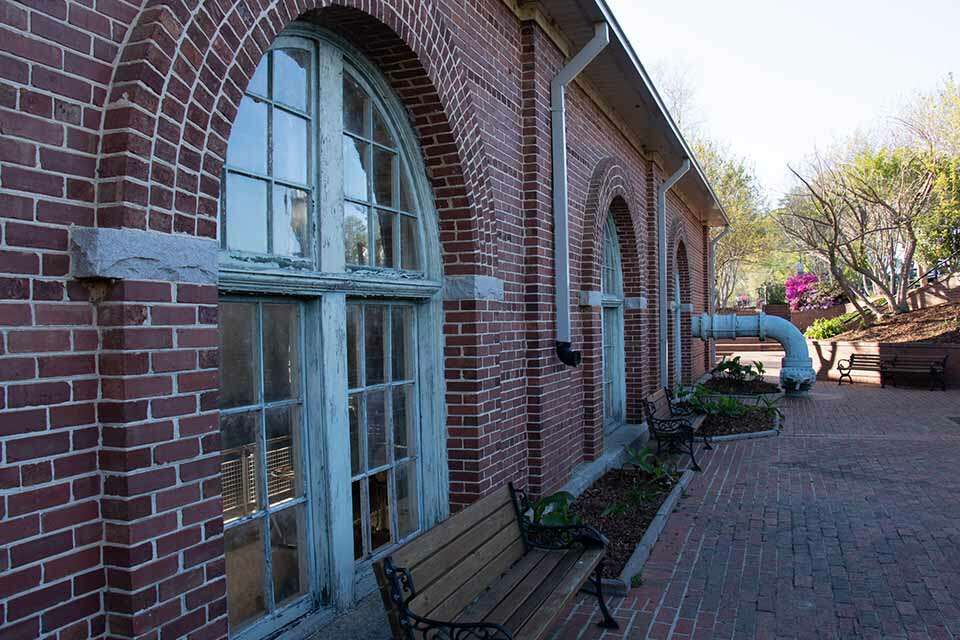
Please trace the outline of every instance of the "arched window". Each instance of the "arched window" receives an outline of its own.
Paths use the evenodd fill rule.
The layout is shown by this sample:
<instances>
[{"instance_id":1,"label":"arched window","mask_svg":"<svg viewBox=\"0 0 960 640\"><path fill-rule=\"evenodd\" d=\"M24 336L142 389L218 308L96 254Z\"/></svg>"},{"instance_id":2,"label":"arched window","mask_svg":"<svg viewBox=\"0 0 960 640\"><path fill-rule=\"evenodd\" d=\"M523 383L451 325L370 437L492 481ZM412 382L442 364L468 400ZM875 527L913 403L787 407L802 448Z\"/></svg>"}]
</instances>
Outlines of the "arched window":
<instances>
[{"instance_id":1,"label":"arched window","mask_svg":"<svg viewBox=\"0 0 960 640\"><path fill-rule=\"evenodd\" d=\"M604 229L603 242L602 289L602 335L604 426L609 431L623 423L625 414L624 313L623 278L619 240L614 220L611 214L607 219Z\"/></svg>"},{"instance_id":2,"label":"arched window","mask_svg":"<svg viewBox=\"0 0 960 640\"><path fill-rule=\"evenodd\" d=\"M674 354L674 379L673 381L675 386L681 385L683 381L682 376L683 371L682 352L682 345L683 341L682 330L682 300L681 281L679 268L679 264L675 265L673 281L673 300L671 305L672 309L673 322Z\"/></svg>"},{"instance_id":3,"label":"arched window","mask_svg":"<svg viewBox=\"0 0 960 640\"><path fill-rule=\"evenodd\" d=\"M372 584L370 562L430 525L445 510L444 455L439 297L440 267L436 218L422 160L405 112L379 72L352 48L319 29L294 26L278 38L257 68L242 99L228 143L220 209L221 453L228 611L231 636L260 637L300 617L352 599L355 584Z\"/></svg>"}]
</instances>

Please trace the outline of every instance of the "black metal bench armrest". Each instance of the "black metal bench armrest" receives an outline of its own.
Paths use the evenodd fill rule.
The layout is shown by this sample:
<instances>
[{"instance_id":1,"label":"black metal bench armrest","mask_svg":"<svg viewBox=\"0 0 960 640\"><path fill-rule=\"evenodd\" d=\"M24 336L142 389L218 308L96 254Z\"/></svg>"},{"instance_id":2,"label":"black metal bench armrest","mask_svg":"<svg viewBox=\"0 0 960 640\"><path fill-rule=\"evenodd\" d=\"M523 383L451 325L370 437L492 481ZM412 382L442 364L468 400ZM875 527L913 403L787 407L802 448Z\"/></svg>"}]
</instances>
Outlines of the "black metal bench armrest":
<instances>
[{"instance_id":1,"label":"black metal bench armrest","mask_svg":"<svg viewBox=\"0 0 960 640\"><path fill-rule=\"evenodd\" d=\"M842 359L837 362L837 369L842 371L851 369L851 363L850 359Z\"/></svg>"},{"instance_id":2,"label":"black metal bench armrest","mask_svg":"<svg viewBox=\"0 0 960 640\"><path fill-rule=\"evenodd\" d=\"M397 611L400 626L404 629L408 638L412 640L417 637L430 638L443 638L447 640L513 640L513 634L500 624L484 622L464 623L436 620L415 614L409 607L409 603L417 594L410 572L404 568L394 566L389 557L384 560L383 568L390 585L390 597Z\"/></svg>"}]
</instances>

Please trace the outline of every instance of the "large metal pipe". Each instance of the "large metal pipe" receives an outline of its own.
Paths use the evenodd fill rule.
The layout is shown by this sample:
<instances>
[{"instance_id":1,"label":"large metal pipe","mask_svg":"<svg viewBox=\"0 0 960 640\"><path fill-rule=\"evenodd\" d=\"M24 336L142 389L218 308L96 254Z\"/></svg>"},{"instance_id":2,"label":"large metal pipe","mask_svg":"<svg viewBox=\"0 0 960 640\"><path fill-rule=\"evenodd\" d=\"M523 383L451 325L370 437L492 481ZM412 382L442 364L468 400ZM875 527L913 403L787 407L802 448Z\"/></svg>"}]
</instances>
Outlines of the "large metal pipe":
<instances>
[{"instance_id":1,"label":"large metal pipe","mask_svg":"<svg viewBox=\"0 0 960 640\"><path fill-rule=\"evenodd\" d=\"M713 315L705 313L691 318L691 328L693 336L704 340L722 338L756 337L763 341L768 337L774 339L783 346L785 354L781 361L780 384L787 393L795 394L807 392L816 381L816 376L804 337L797 327L785 319L760 313L753 315L737 315L733 314Z\"/></svg>"},{"instance_id":2,"label":"large metal pipe","mask_svg":"<svg viewBox=\"0 0 960 640\"><path fill-rule=\"evenodd\" d=\"M551 122L552 144L554 236L556 327L556 351L559 359L568 366L578 366L581 360L581 353L572 349L571 338L568 218L568 190L566 156L565 101L565 87L609 44L609 28L605 22L595 24L595 35L558 73L551 82Z\"/></svg>"},{"instance_id":3,"label":"large metal pipe","mask_svg":"<svg viewBox=\"0 0 960 640\"><path fill-rule=\"evenodd\" d=\"M684 159L682 166L663 183L658 187L657 194L658 281L658 356L660 389L669 386L668 379L668 336L667 332L668 320L667 272L666 261L666 193L692 168L690 159Z\"/></svg>"}]
</instances>

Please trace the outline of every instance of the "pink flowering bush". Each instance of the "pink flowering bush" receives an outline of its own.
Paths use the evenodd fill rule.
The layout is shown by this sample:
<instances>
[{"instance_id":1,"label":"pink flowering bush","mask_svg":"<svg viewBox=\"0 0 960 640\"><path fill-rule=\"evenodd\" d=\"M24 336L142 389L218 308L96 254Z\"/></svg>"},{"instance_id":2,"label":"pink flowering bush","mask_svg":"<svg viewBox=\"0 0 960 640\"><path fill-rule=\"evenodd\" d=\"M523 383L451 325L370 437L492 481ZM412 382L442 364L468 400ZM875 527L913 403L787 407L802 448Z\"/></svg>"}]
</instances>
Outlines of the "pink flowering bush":
<instances>
[{"instance_id":1,"label":"pink flowering bush","mask_svg":"<svg viewBox=\"0 0 960 640\"><path fill-rule=\"evenodd\" d=\"M792 311L797 311L811 309L823 309L828 308L836 304L839 298L838 293L830 283L820 282L818 276L813 273L800 273L786 278L785 287L787 301Z\"/></svg>"}]
</instances>

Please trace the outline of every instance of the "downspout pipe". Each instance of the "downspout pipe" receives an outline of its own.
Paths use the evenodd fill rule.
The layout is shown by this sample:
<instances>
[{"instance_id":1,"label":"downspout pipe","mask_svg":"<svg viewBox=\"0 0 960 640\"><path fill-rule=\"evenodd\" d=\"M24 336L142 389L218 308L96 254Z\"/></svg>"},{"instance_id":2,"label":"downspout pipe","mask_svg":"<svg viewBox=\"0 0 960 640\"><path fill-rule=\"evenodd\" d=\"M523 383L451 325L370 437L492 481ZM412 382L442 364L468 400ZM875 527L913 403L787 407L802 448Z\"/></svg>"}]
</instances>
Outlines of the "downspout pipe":
<instances>
[{"instance_id":1,"label":"downspout pipe","mask_svg":"<svg viewBox=\"0 0 960 640\"><path fill-rule=\"evenodd\" d=\"M691 319L692 336L705 340L721 338L755 337L763 341L769 337L783 345L785 355L781 360L780 383L785 392L792 395L806 393L816 381L816 373L813 367L805 338L796 326L782 318L761 313L754 315L739 315L733 314L715 315L704 313Z\"/></svg>"},{"instance_id":2,"label":"downspout pipe","mask_svg":"<svg viewBox=\"0 0 960 640\"><path fill-rule=\"evenodd\" d=\"M668 314L666 226L666 196L670 189L691 169L691 162L689 158L683 160L682 166L657 188L657 226L658 248L657 254L658 276L658 357L660 388L668 387Z\"/></svg>"},{"instance_id":3,"label":"downspout pipe","mask_svg":"<svg viewBox=\"0 0 960 640\"><path fill-rule=\"evenodd\" d=\"M609 28L606 22L595 23L595 35L559 72L551 82L551 115L553 190L556 327L556 352L558 357L566 366L577 367L581 360L581 352L573 350L571 340L570 290L569 277L569 259L567 153L565 119L565 87L609 44Z\"/></svg>"},{"instance_id":4,"label":"downspout pipe","mask_svg":"<svg viewBox=\"0 0 960 640\"><path fill-rule=\"evenodd\" d=\"M716 249L719 244L719 241L731 231L731 225L727 224L719 234L710 240L710 260L709 264L710 270L709 278L710 288L708 304L708 311L711 316L716 313L717 282L716 261ZM711 350L711 362L716 362L715 345L715 341L710 341L709 346Z\"/></svg>"}]
</instances>

